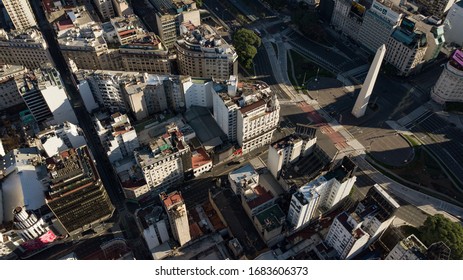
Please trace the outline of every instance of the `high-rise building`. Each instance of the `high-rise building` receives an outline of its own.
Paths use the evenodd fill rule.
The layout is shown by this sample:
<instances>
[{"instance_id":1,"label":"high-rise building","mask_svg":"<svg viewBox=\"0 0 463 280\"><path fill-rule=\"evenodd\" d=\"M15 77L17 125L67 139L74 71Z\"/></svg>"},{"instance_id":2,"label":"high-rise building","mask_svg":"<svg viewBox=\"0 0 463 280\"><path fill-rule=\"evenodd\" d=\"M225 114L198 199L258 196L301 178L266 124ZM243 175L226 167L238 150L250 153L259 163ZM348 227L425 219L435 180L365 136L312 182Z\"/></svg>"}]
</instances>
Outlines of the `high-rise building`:
<instances>
[{"instance_id":1,"label":"high-rise building","mask_svg":"<svg viewBox=\"0 0 463 280\"><path fill-rule=\"evenodd\" d=\"M371 4L366 1L362 0L358 1L348 0L335 0L335 4L331 20L331 23L336 30L340 31L343 35L347 36L356 41L359 39L359 33L362 25L366 10L368 9Z\"/></svg>"},{"instance_id":2,"label":"high-rise building","mask_svg":"<svg viewBox=\"0 0 463 280\"><path fill-rule=\"evenodd\" d=\"M339 166L334 169L303 186L292 196L290 207L288 213L288 220L293 227L293 229L297 229L308 224L315 214L317 210L322 213L327 211L338 204L342 200L348 196L356 180L356 176L352 174L356 171L356 166L349 158L345 157Z\"/></svg>"},{"instance_id":3,"label":"high-rise building","mask_svg":"<svg viewBox=\"0 0 463 280\"><path fill-rule=\"evenodd\" d=\"M134 150L140 146L136 133L126 114L121 114L117 112L111 115L101 114L97 114L94 119L96 131L105 150L110 162L113 163L126 157L133 156Z\"/></svg>"},{"instance_id":4,"label":"high-rise building","mask_svg":"<svg viewBox=\"0 0 463 280\"><path fill-rule=\"evenodd\" d=\"M374 87L384 56L386 52L386 48L384 44L378 48L378 49L371 65L364 83L352 110L352 114L357 118L364 116L367 108L368 103Z\"/></svg>"},{"instance_id":5,"label":"high-rise building","mask_svg":"<svg viewBox=\"0 0 463 280\"><path fill-rule=\"evenodd\" d=\"M14 25L16 30L21 30L36 26L37 24L29 2L28 0L3 0L3 5L4 5L9 16Z\"/></svg>"},{"instance_id":6,"label":"high-rise building","mask_svg":"<svg viewBox=\"0 0 463 280\"><path fill-rule=\"evenodd\" d=\"M361 220L355 213L349 214L346 212L342 212L335 217L327 235L325 239L325 242L336 250L340 259L351 259L363 250L366 246L370 237L368 233L361 228Z\"/></svg>"},{"instance_id":7,"label":"high-rise building","mask_svg":"<svg viewBox=\"0 0 463 280\"><path fill-rule=\"evenodd\" d=\"M17 105L21 104L24 102L19 93L19 89L16 80L23 76L28 70L23 66L17 65L4 65L0 67L0 98L2 101L0 105L0 110L1 110Z\"/></svg>"},{"instance_id":8,"label":"high-rise building","mask_svg":"<svg viewBox=\"0 0 463 280\"><path fill-rule=\"evenodd\" d=\"M444 22L445 26L445 40L450 43L454 43L460 46L463 46L463 1L458 1L452 5L448 13Z\"/></svg>"},{"instance_id":9,"label":"high-rise building","mask_svg":"<svg viewBox=\"0 0 463 280\"><path fill-rule=\"evenodd\" d=\"M49 229L42 218L38 218L33 212L29 210L29 211L22 207L18 206L13 211L14 217L13 224L13 228L16 234L20 236L24 241L32 240L39 237L44 234L48 232Z\"/></svg>"},{"instance_id":10,"label":"high-rise building","mask_svg":"<svg viewBox=\"0 0 463 280\"><path fill-rule=\"evenodd\" d=\"M115 209L111 202L94 164L93 159L86 145L81 147L67 150L46 160L49 177L44 183L48 187L47 200L47 204L55 216L60 222L69 234L76 234L89 229L95 226L111 217Z\"/></svg>"},{"instance_id":11,"label":"high-rise building","mask_svg":"<svg viewBox=\"0 0 463 280\"><path fill-rule=\"evenodd\" d=\"M68 121L74 124L78 124L77 118L70 103L64 88L60 75L57 70L49 65L45 65L40 68L26 74L20 79L17 82L20 93L24 101L37 122L41 123L46 121L50 124L60 124Z\"/></svg>"},{"instance_id":12,"label":"high-rise building","mask_svg":"<svg viewBox=\"0 0 463 280\"><path fill-rule=\"evenodd\" d=\"M167 48L172 48L179 34L179 26L184 22L189 22L197 26L200 24L200 13L196 6L196 2L192 0L164 0L160 1L156 0L150 0L150 2L156 10L156 15L157 31Z\"/></svg>"},{"instance_id":13,"label":"high-rise building","mask_svg":"<svg viewBox=\"0 0 463 280\"><path fill-rule=\"evenodd\" d=\"M103 20L108 20L111 18L115 17L116 14L113 5L113 1L111 0L93 0L93 2L101 15Z\"/></svg>"},{"instance_id":14,"label":"high-rise building","mask_svg":"<svg viewBox=\"0 0 463 280\"><path fill-rule=\"evenodd\" d=\"M375 53L381 45L386 44L395 27L398 25L402 16L402 12L391 2L387 0L382 1L374 1L370 9L367 10L365 14L363 23L360 29L358 40L361 45L362 45L372 53Z\"/></svg>"},{"instance_id":15,"label":"high-rise building","mask_svg":"<svg viewBox=\"0 0 463 280\"><path fill-rule=\"evenodd\" d=\"M267 166L272 175L277 179L279 179L281 170L284 166L295 163L299 158L310 154L316 142L315 129L305 125L297 124L296 129L296 133L283 138L271 144L269 148Z\"/></svg>"},{"instance_id":16,"label":"high-rise building","mask_svg":"<svg viewBox=\"0 0 463 280\"><path fill-rule=\"evenodd\" d=\"M387 51L385 57L386 61L397 69L397 74L403 76L407 76L414 72L418 71L423 61L428 46L427 41L426 34L421 31L415 29L415 22L408 18L404 18L400 26L396 28L388 40L386 47Z\"/></svg>"},{"instance_id":17,"label":"high-rise building","mask_svg":"<svg viewBox=\"0 0 463 280\"><path fill-rule=\"evenodd\" d=\"M251 96L242 95L242 100L239 101L241 106L237 114L237 137L238 143L241 147L242 154L245 154L257 148L265 146L270 144L272 136L278 125L279 121L279 113L280 109L279 102L275 94L273 94L266 92L261 92L259 93L255 93Z\"/></svg>"},{"instance_id":18,"label":"high-rise building","mask_svg":"<svg viewBox=\"0 0 463 280\"><path fill-rule=\"evenodd\" d=\"M134 115L137 120L142 120L153 114L162 112L167 109L167 98L163 81L168 77L166 76L146 75L145 79L143 83L135 83L127 85L124 88L129 106Z\"/></svg>"},{"instance_id":19,"label":"high-rise building","mask_svg":"<svg viewBox=\"0 0 463 280\"><path fill-rule=\"evenodd\" d=\"M189 146L185 142L182 134L175 124L167 126L167 133L153 140L149 147L140 148L134 152L135 158L138 165L141 168L147 184L149 188L155 192L160 193L166 190L167 187L174 186L183 181L185 172L191 169L191 155Z\"/></svg>"},{"instance_id":20,"label":"high-rise building","mask_svg":"<svg viewBox=\"0 0 463 280\"><path fill-rule=\"evenodd\" d=\"M8 33L2 29L0 29L0 64L22 65L29 69L35 69L41 67L43 64L52 62L51 56L49 52L47 43L43 37L41 32L34 28L32 28L25 30L15 30Z\"/></svg>"},{"instance_id":21,"label":"high-rise building","mask_svg":"<svg viewBox=\"0 0 463 280\"><path fill-rule=\"evenodd\" d=\"M445 64L444 69L441 75L435 85L431 91L431 98L436 102L440 104L444 104L446 102L463 102L463 51L457 50L452 56L447 64Z\"/></svg>"},{"instance_id":22,"label":"high-rise building","mask_svg":"<svg viewBox=\"0 0 463 280\"><path fill-rule=\"evenodd\" d=\"M213 88L213 79L194 78L190 77L185 77L182 83L184 93L184 97L186 106L186 109L188 109L192 106L197 106L206 107L210 109L213 107L213 102L212 98L213 96L212 92Z\"/></svg>"},{"instance_id":23,"label":"high-rise building","mask_svg":"<svg viewBox=\"0 0 463 280\"><path fill-rule=\"evenodd\" d=\"M231 76L227 84L220 84L214 85L213 100L213 112L214 118L217 123L222 130L228 137L230 141L237 141L237 112L240 107L236 102L235 97L238 85L238 81L236 76Z\"/></svg>"},{"instance_id":24,"label":"high-rise building","mask_svg":"<svg viewBox=\"0 0 463 280\"><path fill-rule=\"evenodd\" d=\"M186 207L182 195L176 191L169 194L161 193L160 197L163 203L164 208L168 215L170 225L174 239L178 241L181 247L187 243L191 240L190 231L187 213Z\"/></svg>"},{"instance_id":25,"label":"high-rise building","mask_svg":"<svg viewBox=\"0 0 463 280\"><path fill-rule=\"evenodd\" d=\"M420 7L421 12L428 16L435 16L440 18L441 17L447 12L456 1L457 0L417 0L415 1Z\"/></svg>"},{"instance_id":26,"label":"high-rise building","mask_svg":"<svg viewBox=\"0 0 463 280\"><path fill-rule=\"evenodd\" d=\"M115 12L117 15L118 16L122 17L131 15L133 12L132 8L130 7L127 1L128 0L112 0Z\"/></svg>"},{"instance_id":27,"label":"high-rise building","mask_svg":"<svg viewBox=\"0 0 463 280\"><path fill-rule=\"evenodd\" d=\"M177 52L177 58L180 74L198 77L212 78L222 80L226 80L232 75L236 76L238 73L238 56L233 47L222 38L218 34L211 26L204 24L197 26L190 23L183 23L180 27L180 37L175 43L175 48Z\"/></svg>"}]
</instances>

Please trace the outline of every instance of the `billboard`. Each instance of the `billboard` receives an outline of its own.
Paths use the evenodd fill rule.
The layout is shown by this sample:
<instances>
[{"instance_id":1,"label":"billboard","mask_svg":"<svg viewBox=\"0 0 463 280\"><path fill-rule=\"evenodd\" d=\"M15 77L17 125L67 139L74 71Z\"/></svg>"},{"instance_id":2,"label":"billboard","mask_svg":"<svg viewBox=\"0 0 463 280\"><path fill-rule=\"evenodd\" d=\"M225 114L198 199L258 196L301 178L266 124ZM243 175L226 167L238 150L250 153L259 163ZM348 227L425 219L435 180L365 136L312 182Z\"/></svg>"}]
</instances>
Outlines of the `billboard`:
<instances>
[{"instance_id":1,"label":"billboard","mask_svg":"<svg viewBox=\"0 0 463 280\"><path fill-rule=\"evenodd\" d=\"M363 18L363 14L364 15L366 10L365 6L362 5L354 1L353 0L351 7L350 13L351 13L361 18Z\"/></svg>"},{"instance_id":2,"label":"billboard","mask_svg":"<svg viewBox=\"0 0 463 280\"><path fill-rule=\"evenodd\" d=\"M395 23L400 19L400 15L389 8L383 5L378 2L374 1L372 7L371 6L371 11L382 18L388 21L388 22Z\"/></svg>"}]
</instances>

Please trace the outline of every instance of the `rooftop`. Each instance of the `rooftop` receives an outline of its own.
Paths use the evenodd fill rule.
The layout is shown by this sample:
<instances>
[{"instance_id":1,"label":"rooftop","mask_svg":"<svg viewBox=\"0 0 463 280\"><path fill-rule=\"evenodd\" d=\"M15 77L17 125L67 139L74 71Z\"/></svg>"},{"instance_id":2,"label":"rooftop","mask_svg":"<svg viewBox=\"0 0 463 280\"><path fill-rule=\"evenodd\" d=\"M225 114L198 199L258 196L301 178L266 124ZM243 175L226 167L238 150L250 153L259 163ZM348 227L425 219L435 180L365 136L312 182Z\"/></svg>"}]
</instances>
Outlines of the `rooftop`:
<instances>
[{"instance_id":1,"label":"rooftop","mask_svg":"<svg viewBox=\"0 0 463 280\"><path fill-rule=\"evenodd\" d=\"M257 184L259 175L250 163L245 165L229 173L229 178L234 181L237 185L241 186L242 182L246 182L247 184L248 185Z\"/></svg>"},{"instance_id":2,"label":"rooftop","mask_svg":"<svg viewBox=\"0 0 463 280\"><path fill-rule=\"evenodd\" d=\"M232 46L227 43L217 32L214 28L206 24L202 24L198 26L195 26L191 23L183 23L180 28L181 39L176 40L178 45L193 51L206 52L220 54L227 54L236 57L237 55L235 51Z\"/></svg>"},{"instance_id":3,"label":"rooftop","mask_svg":"<svg viewBox=\"0 0 463 280\"><path fill-rule=\"evenodd\" d=\"M271 192L270 191L266 191L262 186L258 185L256 186L248 189L244 192L244 196L248 205L250 209L253 209L273 199L274 198Z\"/></svg>"},{"instance_id":4,"label":"rooftop","mask_svg":"<svg viewBox=\"0 0 463 280\"><path fill-rule=\"evenodd\" d=\"M269 232L277 228L282 226L282 220L286 219L285 218L285 215L279 206L275 204L275 205L272 206L262 211L255 216L264 229Z\"/></svg>"},{"instance_id":5,"label":"rooftop","mask_svg":"<svg viewBox=\"0 0 463 280\"><path fill-rule=\"evenodd\" d=\"M461 50L456 50L454 54L452 56L449 62L451 65L461 71L463 71L463 51ZM463 2L462 0L461 2Z\"/></svg>"},{"instance_id":6,"label":"rooftop","mask_svg":"<svg viewBox=\"0 0 463 280\"><path fill-rule=\"evenodd\" d=\"M166 209L170 209L171 207L179 204L183 204L184 202L183 198L180 192L176 191L169 194L168 195L164 193L160 195L162 201Z\"/></svg>"},{"instance_id":7,"label":"rooftop","mask_svg":"<svg viewBox=\"0 0 463 280\"><path fill-rule=\"evenodd\" d=\"M194 169L202 166L209 163L213 161L211 159L204 150L203 148L200 148L193 151L192 156L192 166Z\"/></svg>"}]
</instances>

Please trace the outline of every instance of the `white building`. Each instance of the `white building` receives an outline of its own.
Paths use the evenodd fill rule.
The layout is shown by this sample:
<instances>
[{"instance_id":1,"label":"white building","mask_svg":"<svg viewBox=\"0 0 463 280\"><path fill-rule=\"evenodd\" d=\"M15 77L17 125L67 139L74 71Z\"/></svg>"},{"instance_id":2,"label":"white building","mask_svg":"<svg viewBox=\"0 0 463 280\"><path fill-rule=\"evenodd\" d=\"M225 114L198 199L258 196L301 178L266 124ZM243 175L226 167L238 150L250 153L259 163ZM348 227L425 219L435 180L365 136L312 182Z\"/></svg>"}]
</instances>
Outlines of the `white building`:
<instances>
[{"instance_id":1,"label":"white building","mask_svg":"<svg viewBox=\"0 0 463 280\"><path fill-rule=\"evenodd\" d=\"M194 176L197 177L206 172L210 171L212 168L212 160L210 157L203 148L200 148L193 151L192 152L192 159L191 157L193 172Z\"/></svg>"},{"instance_id":2,"label":"white building","mask_svg":"<svg viewBox=\"0 0 463 280\"><path fill-rule=\"evenodd\" d=\"M107 20L114 17L116 15L114 10L112 0L93 0L94 3L96 7L102 16L104 20Z\"/></svg>"},{"instance_id":3,"label":"white building","mask_svg":"<svg viewBox=\"0 0 463 280\"><path fill-rule=\"evenodd\" d=\"M370 9L366 11L361 29L360 30L358 39L360 43L372 53L376 53L377 50L381 45L386 44L390 36L394 29L399 23L403 15L400 10L390 1L386 0L387 1L374 1Z\"/></svg>"},{"instance_id":4,"label":"white building","mask_svg":"<svg viewBox=\"0 0 463 280\"><path fill-rule=\"evenodd\" d=\"M431 98L436 102L440 104L444 104L446 102L463 102L463 51L457 50L453 55L447 64L445 64L444 69L441 75L435 85L431 91Z\"/></svg>"},{"instance_id":5,"label":"white building","mask_svg":"<svg viewBox=\"0 0 463 280\"><path fill-rule=\"evenodd\" d=\"M82 146L87 145L86 140L82 131L80 127L69 122L65 122L58 125L52 126L40 132L36 135L37 139L36 143L39 148L44 151L48 157L52 157L60 152L67 150L71 148L77 148Z\"/></svg>"},{"instance_id":6,"label":"white building","mask_svg":"<svg viewBox=\"0 0 463 280\"><path fill-rule=\"evenodd\" d=\"M427 251L427 247L413 234L400 241L389 253L385 259L386 260L420 260L427 259L426 257Z\"/></svg>"},{"instance_id":7,"label":"white building","mask_svg":"<svg viewBox=\"0 0 463 280\"><path fill-rule=\"evenodd\" d=\"M19 65L4 65L0 67L0 100L3 100L0 104L0 111L10 107L24 103L22 99L17 86L16 80L24 75L27 71L26 67Z\"/></svg>"},{"instance_id":8,"label":"white building","mask_svg":"<svg viewBox=\"0 0 463 280\"><path fill-rule=\"evenodd\" d=\"M104 148L106 149L106 153L110 162L113 163L124 158L133 156L134 150L140 146L135 129L133 128L127 115L118 113L114 113L110 116L103 114L96 114L94 117L96 131Z\"/></svg>"},{"instance_id":9,"label":"white building","mask_svg":"<svg viewBox=\"0 0 463 280\"><path fill-rule=\"evenodd\" d=\"M407 76L417 71L423 62L428 45L427 41L426 34L421 31L415 29L415 22L407 18L404 18L401 23L400 27L396 28L388 40L386 46L387 51L385 57L386 61L397 69L397 74L403 76Z\"/></svg>"},{"instance_id":10,"label":"white building","mask_svg":"<svg viewBox=\"0 0 463 280\"><path fill-rule=\"evenodd\" d=\"M188 77L182 84L185 97L184 97L186 105L186 109L188 109L192 106L197 106L206 107L212 110L213 104L212 95L213 87L213 81L210 79L206 79L194 78Z\"/></svg>"},{"instance_id":11,"label":"white building","mask_svg":"<svg viewBox=\"0 0 463 280\"><path fill-rule=\"evenodd\" d=\"M446 41L450 43L454 43L460 46L463 46L463 1L460 1L453 4L450 9L445 20L445 29L444 33L445 35Z\"/></svg>"},{"instance_id":12,"label":"white building","mask_svg":"<svg viewBox=\"0 0 463 280\"><path fill-rule=\"evenodd\" d=\"M292 229L297 229L308 224L317 212L318 211L322 213L325 212L338 204L343 199L348 196L356 180L356 176L352 174L355 172L356 168L355 164L348 158L344 158L341 165L303 186L293 195L288 213L288 220L294 228Z\"/></svg>"},{"instance_id":13,"label":"white building","mask_svg":"<svg viewBox=\"0 0 463 280\"><path fill-rule=\"evenodd\" d=\"M301 134L296 132L296 134L290 135L273 143L269 146L268 155L267 166L272 175L277 179L279 179L281 169L285 166L295 163L299 158L309 155L312 151L317 139L315 135L316 130L308 127L304 126L309 134ZM303 127L299 124L296 129L297 130Z\"/></svg>"},{"instance_id":14,"label":"white building","mask_svg":"<svg viewBox=\"0 0 463 280\"><path fill-rule=\"evenodd\" d=\"M336 30L340 31L343 35L347 36L356 41L359 39L359 33L362 26L363 19L365 15L366 8L365 3L361 1L343 0L335 0L335 4L331 20L331 24Z\"/></svg>"},{"instance_id":15,"label":"white building","mask_svg":"<svg viewBox=\"0 0 463 280\"><path fill-rule=\"evenodd\" d=\"M175 240L179 242L180 246L183 246L191 240L190 231L187 213L186 206L180 193L176 191L169 194L168 195L164 193L160 195L164 208L168 215L169 220L171 229Z\"/></svg>"},{"instance_id":16,"label":"white building","mask_svg":"<svg viewBox=\"0 0 463 280\"><path fill-rule=\"evenodd\" d=\"M167 133L156 139L151 143L149 149L147 148L140 149L134 152L135 158L143 173L148 187L153 190L155 189L158 193L163 191L170 186L174 186L183 180L185 171L191 170L191 158L189 146L185 142L181 133L175 125L167 129Z\"/></svg>"},{"instance_id":17,"label":"white building","mask_svg":"<svg viewBox=\"0 0 463 280\"><path fill-rule=\"evenodd\" d=\"M246 188L251 188L256 187L259 183L259 175L251 165L247 164L238 169L235 170L229 173L228 178L230 185L232 189L235 193L240 195Z\"/></svg>"},{"instance_id":18,"label":"white building","mask_svg":"<svg viewBox=\"0 0 463 280\"><path fill-rule=\"evenodd\" d=\"M3 0L3 5L4 5L9 16L14 25L16 30L21 30L36 26L37 24L29 2L30 1L24 0Z\"/></svg>"},{"instance_id":19,"label":"white building","mask_svg":"<svg viewBox=\"0 0 463 280\"><path fill-rule=\"evenodd\" d=\"M15 149L6 154L0 163L1 167L0 174L3 178L2 186L3 204L4 222L12 221L14 217L13 211L18 205L25 206L27 210L35 210L45 205L45 189L41 181L42 177L47 177L46 168L41 165L42 159L37 148L22 148L20 149Z\"/></svg>"},{"instance_id":20,"label":"white building","mask_svg":"<svg viewBox=\"0 0 463 280\"><path fill-rule=\"evenodd\" d=\"M351 259L363 250L366 246L370 237L361 227L361 221L358 216L354 213L350 215L345 212L343 212L335 217L327 235L325 241L328 245L334 248L338 254L340 259Z\"/></svg>"},{"instance_id":21,"label":"white building","mask_svg":"<svg viewBox=\"0 0 463 280\"><path fill-rule=\"evenodd\" d=\"M32 240L41 236L47 233L49 229L42 218L37 218L37 216L33 213L18 205L13 211L14 217L13 224L13 228L16 234L20 237L25 241Z\"/></svg>"},{"instance_id":22,"label":"white building","mask_svg":"<svg viewBox=\"0 0 463 280\"><path fill-rule=\"evenodd\" d=\"M238 80L237 82L237 77L231 76L228 85L218 84L214 84L213 101L213 112L214 118L219 126L222 130L228 137L230 141L237 141L237 112L240 107L236 102L235 98Z\"/></svg>"}]
</instances>

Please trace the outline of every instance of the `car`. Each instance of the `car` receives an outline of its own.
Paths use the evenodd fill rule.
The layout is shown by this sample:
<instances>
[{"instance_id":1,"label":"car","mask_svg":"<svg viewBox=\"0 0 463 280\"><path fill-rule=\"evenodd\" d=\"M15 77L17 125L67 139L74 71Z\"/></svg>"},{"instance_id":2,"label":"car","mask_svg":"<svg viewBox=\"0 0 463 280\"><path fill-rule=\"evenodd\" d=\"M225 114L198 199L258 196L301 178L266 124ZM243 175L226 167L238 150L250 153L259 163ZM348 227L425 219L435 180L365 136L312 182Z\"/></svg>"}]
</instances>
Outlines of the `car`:
<instances>
[{"instance_id":1,"label":"car","mask_svg":"<svg viewBox=\"0 0 463 280\"><path fill-rule=\"evenodd\" d=\"M238 161L230 161L232 162L228 162L227 165L228 166L237 165L241 163Z\"/></svg>"}]
</instances>

